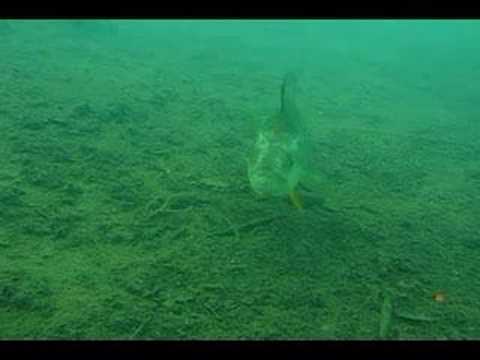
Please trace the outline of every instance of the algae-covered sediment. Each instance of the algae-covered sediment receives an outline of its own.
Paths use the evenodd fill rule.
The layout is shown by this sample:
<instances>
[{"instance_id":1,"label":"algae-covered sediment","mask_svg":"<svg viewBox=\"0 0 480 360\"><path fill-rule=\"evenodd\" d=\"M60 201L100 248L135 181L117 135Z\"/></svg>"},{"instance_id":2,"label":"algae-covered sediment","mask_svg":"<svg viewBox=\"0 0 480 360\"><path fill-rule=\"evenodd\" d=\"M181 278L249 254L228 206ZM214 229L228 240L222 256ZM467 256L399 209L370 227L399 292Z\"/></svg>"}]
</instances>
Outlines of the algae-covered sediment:
<instances>
[{"instance_id":1,"label":"algae-covered sediment","mask_svg":"<svg viewBox=\"0 0 480 360\"><path fill-rule=\"evenodd\" d=\"M119 21L115 22L23 21L0 21L0 135L0 338L164 338L471 339L480 336L479 224L480 206L480 149L477 97L478 58L471 34L480 32L477 24L468 22L382 22L342 22L256 23ZM249 183L245 158L255 140L256 126L252 121L277 111L282 77L292 64L302 68L302 93L298 94L312 140L311 165L302 213L294 210L285 197L256 198ZM431 295L440 289L448 295L446 302L435 302ZM417 29L422 37L412 35Z\"/></svg>"}]
</instances>

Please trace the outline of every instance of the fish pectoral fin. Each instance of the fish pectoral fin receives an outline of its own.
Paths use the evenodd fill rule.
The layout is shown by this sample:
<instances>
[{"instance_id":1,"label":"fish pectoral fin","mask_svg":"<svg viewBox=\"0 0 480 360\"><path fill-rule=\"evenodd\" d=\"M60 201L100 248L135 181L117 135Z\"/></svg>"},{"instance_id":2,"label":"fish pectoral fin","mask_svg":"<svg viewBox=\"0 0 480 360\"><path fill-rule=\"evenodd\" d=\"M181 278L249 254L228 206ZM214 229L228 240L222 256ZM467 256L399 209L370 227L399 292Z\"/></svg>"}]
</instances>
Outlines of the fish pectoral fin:
<instances>
[{"instance_id":1,"label":"fish pectoral fin","mask_svg":"<svg viewBox=\"0 0 480 360\"><path fill-rule=\"evenodd\" d=\"M289 192L289 196L290 200L295 207L300 210L303 210L304 208L304 203L303 198L299 192L294 190L293 190Z\"/></svg>"},{"instance_id":2,"label":"fish pectoral fin","mask_svg":"<svg viewBox=\"0 0 480 360\"><path fill-rule=\"evenodd\" d=\"M314 192L311 188L304 184L304 183L301 182L298 184L301 189L305 191L310 193L313 192Z\"/></svg>"}]
</instances>

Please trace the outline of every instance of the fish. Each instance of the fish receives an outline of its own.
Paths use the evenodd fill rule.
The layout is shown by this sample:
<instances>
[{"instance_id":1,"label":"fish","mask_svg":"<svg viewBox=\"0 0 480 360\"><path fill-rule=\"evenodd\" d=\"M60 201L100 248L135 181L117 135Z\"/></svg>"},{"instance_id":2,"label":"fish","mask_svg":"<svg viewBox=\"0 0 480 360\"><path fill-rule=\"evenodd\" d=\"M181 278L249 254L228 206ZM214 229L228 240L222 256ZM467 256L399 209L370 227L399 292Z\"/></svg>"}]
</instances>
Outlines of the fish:
<instances>
[{"instance_id":1,"label":"fish","mask_svg":"<svg viewBox=\"0 0 480 360\"><path fill-rule=\"evenodd\" d=\"M298 191L298 187L307 170L309 143L304 119L298 107L296 98L298 82L298 75L293 72L287 72L283 79L280 91L280 106L278 110L261 124L258 130L256 139L248 159L248 175L251 187L256 194L265 197L288 196L293 206L300 210L304 208L303 198Z\"/></svg>"}]
</instances>

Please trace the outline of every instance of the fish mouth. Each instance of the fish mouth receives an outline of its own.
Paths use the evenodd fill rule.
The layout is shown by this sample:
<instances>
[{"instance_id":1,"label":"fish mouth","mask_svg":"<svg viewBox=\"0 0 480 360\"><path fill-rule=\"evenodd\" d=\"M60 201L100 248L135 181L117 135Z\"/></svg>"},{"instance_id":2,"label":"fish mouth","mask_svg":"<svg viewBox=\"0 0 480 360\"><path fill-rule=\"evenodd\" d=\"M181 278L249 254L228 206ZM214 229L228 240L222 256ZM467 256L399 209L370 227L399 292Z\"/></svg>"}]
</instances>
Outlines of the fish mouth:
<instances>
[{"instance_id":1,"label":"fish mouth","mask_svg":"<svg viewBox=\"0 0 480 360\"><path fill-rule=\"evenodd\" d=\"M261 196L269 197L276 196L280 196L288 193L288 182L284 178L261 172L250 175L250 182L251 186L255 193Z\"/></svg>"}]
</instances>

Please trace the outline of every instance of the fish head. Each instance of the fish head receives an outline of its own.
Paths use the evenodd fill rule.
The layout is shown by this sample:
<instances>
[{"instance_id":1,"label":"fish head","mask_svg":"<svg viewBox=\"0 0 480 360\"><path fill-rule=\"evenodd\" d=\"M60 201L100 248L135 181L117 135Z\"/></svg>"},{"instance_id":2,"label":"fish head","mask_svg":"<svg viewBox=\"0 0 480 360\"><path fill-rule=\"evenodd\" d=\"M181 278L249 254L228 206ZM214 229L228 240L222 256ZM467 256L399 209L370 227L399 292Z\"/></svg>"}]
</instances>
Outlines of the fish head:
<instances>
[{"instance_id":1,"label":"fish head","mask_svg":"<svg viewBox=\"0 0 480 360\"><path fill-rule=\"evenodd\" d=\"M262 133L258 136L255 148L249 160L248 174L251 186L256 193L265 196L279 196L287 194L293 190L297 184L301 176L301 169L295 158L295 148L296 144L291 142L285 142L285 139L280 138L273 133Z\"/></svg>"}]
</instances>

